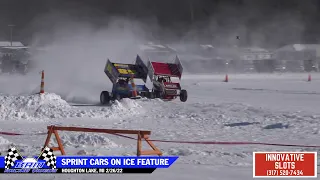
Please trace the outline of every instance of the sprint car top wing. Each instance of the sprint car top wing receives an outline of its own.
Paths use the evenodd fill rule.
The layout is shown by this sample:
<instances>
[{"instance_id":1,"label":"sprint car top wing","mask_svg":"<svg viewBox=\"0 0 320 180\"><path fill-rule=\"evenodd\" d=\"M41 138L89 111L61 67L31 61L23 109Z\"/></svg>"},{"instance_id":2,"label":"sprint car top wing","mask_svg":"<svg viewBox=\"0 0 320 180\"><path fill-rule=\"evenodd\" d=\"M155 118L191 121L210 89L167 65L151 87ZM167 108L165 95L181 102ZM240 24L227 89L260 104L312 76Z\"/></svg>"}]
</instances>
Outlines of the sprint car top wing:
<instances>
[{"instance_id":1,"label":"sprint car top wing","mask_svg":"<svg viewBox=\"0 0 320 180\"><path fill-rule=\"evenodd\" d=\"M133 75L133 78L140 79L141 79L145 82L146 82L148 74L148 70L147 67L138 55L137 54L136 63L134 64L114 63L112 62L108 59L108 60L106 64L105 69L104 71L109 78L114 84L116 83L118 78L121 77L127 77L131 78Z\"/></svg>"},{"instance_id":2,"label":"sprint car top wing","mask_svg":"<svg viewBox=\"0 0 320 180\"><path fill-rule=\"evenodd\" d=\"M182 75L183 69L180 59L176 55L175 62L173 63L153 62L149 61L148 66L148 74L151 80L153 77L155 75L162 75L174 77L178 77L180 80Z\"/></svg>"}]
</instances>

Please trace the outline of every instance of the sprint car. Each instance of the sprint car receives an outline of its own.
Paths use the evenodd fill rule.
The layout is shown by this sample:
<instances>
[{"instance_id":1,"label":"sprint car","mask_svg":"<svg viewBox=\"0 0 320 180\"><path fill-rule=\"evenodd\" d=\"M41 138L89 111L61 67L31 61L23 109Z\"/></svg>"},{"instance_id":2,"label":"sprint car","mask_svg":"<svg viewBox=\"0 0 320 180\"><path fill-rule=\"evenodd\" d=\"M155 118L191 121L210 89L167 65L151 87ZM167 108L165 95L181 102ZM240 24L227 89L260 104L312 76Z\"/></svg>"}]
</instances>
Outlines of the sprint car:
<instances>
[{"instance_id":1,"label":"sprint car","mask_svg":"<svg viewBox=\"0 0 320 180\"><path fill-rule=\"evenodd\" d=\"M107 104L111 101L119 100L123 98L130 98L135 99L143 97L149 98L153 98L152 92L147 88L145 84L142 84L137 85L134 83L134 79L141 79L145 83L146 83L148 75L148 71L147 67L138 55L137 55L135 64L131 64L115 63L111 62L108 58L104 71L105 73L113 84L112 91L110 92L106 91L102 91L100 95L100 104Z\"/></svg>"},{"instance_id":2,"label":"sprint car","mask_svg":"<svg viewBox=\"0 0 320 180\"><path fill-rule=\"evenodd\" d=\"M179 96L180 97L180 101L185 102L186 102L188 97L187 92L186 90L181 88L181 86L179 82L173 82L172 78L178 78L180 81L182 76L183 68L180 60L177 55L174 62L176 63L171 63L155 62L149 61L148 64L148 73L149 77L152 81L153 86L152 90L153 96L154 98L158 98L166 100L172 100L178 97Z\"/></svg>"}]
</instances>

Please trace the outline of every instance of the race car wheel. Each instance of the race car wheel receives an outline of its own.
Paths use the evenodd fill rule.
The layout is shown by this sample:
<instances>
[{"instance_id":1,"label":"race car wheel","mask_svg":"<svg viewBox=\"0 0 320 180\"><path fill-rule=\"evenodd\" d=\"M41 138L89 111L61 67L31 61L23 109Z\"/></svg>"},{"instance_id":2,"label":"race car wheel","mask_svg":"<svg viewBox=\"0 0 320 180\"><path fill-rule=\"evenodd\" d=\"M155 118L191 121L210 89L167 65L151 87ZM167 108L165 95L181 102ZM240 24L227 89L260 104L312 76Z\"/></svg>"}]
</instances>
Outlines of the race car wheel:
<instances>
[{"instance_id":1,"label":"race car wheel","mask_svg":"<svg viewBox=\"0 0 320 180\"><path fill-rule=\"evenodd\" d=\"M183 89L182 91L181 89L180 95L180 99L182 102L186 102L187 100L188 94L187 96L187 91Z\"/></svg>"},{"instance_id":2,"label":"race car wheel","mask_svg":"<svg viewBox=\"0 0 320 180\"><path fill-rule=\"evenodd\" d=\"M145 92L141 92L137 93L139 95L137 96L147 97L147 93Z\"/></svg>"},{"instance_id":3,"label":"race car wheel","mask_svg":"<svg viewBox=\"0 0 320 180\"><path fill-rule=\"evenodd\" d=\"M108 91L102 91L100 96L100 100L101 104L104 104L102 105L107 104L110 102L110 96Z\"/></svg>"},{"instance_id":4,"label":"race car wheel","mask_svg":"<svg viewBox=\"0 0 320 180\"><path fill-rule=\"evenodd\" d=\"M154 93L152 92L147 92L146 95L147 93L147 98L152 99L154 99Z\"/></svg>"},{"instance_id":5,"label":"race car wheel","mask_svg":"<svg viewBox=\"0 0 320 180\"><path fill-rule=\"evenodd\" d=\"M160 91L154 91L153 93L153 97L156 98L162 98L163 97Z\"/></svg>"},{"instance_id":6,"label":"race car wheel","mask_svg":"<svg viewBox=\"0 0 320 180\"><path fill-rule=\"evenodd\" d=\"M149 95L150 99L154 99L155 97L153 92L149 92Z\"/></svg>"},{"instance_id":7,"label":"race car wheel","mask_svg":"<svg viewBox=\"0 0 320 180\"><path fill-rule=\"evenodd\" d=\"M121 96L119 94L115 94L115 100L119 101L120 99L121 101Z\"/></svg>"}]
</instances>

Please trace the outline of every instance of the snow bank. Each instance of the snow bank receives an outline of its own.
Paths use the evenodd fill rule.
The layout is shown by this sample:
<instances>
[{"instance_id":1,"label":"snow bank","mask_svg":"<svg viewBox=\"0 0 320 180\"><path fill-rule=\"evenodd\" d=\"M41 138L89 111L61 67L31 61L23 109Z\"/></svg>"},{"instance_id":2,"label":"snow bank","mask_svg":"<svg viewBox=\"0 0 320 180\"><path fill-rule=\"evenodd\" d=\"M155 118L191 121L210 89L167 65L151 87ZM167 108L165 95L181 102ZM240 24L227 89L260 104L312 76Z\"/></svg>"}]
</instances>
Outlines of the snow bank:
<instances>
[{"instance_id":1,"label":"snow bank","mask_svg":"<svg viewBox=\"0 0 320 180\"><path fill-rule=\"evenodd\" d=\"M82 117L99 118L115 118L127 115L142 113L143 111L142 107L138 103L133 101L129 99L123 99L121 102L117 101L110 107L83 109L76 107L70 105L58 95L53 93L46 93L42 95L14 96L0 96L0 121L7 120L17 120L40 121L44 121L50 119L75 117L76 118Z\"/></svg>"},{"instance_id":2,"label":"snow bank","mask_svg":"<svg viewBox=\"0 0 320 180\"><path fill-rule=\"evenodd\" d=\"M65 101L61 99L59 95L48 93L41 95L19 96L0 96L0 116L1 120L16 120L21 119L38 120L43 117L50 116L57 114L65 109L69 109L70 105Z\"/></svg>"},{"instance_id":3,"label":"snow bank","mask_svg":"<svg viewBox=\"0 0 320 180\"><path fill-rule=\"evenodd\" d=\"M61 139L64 145L64 147L71 147L75 148L82 147L99 147L112 148L116 148L121 147L106 137L102 135L89 133L66 133L61 136ZM52 145L57 146L57 143L55 139L54 140L52 144Z\"/></svg>"},{"instance_id":4,"label":"snow bank","mask_svg":"<svg viewBox=\"0 0 320 180\"><path fill-rule=\"evenodd\" d=\"M0 151L1 153L2 149L6 148L10 143L11 145L11 142L3 137L0 136Z\"/></svg>"}]
</instances>

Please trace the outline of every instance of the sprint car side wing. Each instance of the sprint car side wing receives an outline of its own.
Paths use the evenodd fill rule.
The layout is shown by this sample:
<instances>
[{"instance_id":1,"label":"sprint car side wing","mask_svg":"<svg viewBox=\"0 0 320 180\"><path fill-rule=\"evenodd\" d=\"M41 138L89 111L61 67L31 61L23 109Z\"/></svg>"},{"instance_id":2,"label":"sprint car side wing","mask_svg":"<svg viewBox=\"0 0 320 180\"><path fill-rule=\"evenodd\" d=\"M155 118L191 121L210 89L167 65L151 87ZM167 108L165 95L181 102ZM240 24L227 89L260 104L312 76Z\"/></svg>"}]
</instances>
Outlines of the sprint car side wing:
<instances>
[{"instance_id":1,"label":"sprint car side wing","mask_svg":"<svg viewBox=\"0 0 320 180\"><path fill-rule=\"evenodd\" d=\"M139 55L137 55L136 60L136 65L139 70L138 69L139 75L139 77L146 83L148 75L148 69L144 62L142 60Z\"/></svg>"},{"instance_id":2,"label":"sprint car side wing","mask_svg":"<svg viewBox=\"0 0 320 180\"><path fill-rule=\"evenodd\" d=\"M149 58L148 65L148 75L151 81L153 81L154 75L154 70L151 62Z\"/></svg>"},{"instance_id":3,"label":"sprint car side wing","mask_svg":"<svg viewBox=\"0 0 320 180\"><path fill-rule=\"evenodd\" d=\"M115 67L113 63L108 59L106 64L105 67L104 71L107 76L109 77L110 81L114 84L116 84L117 80L118 76L119 78L119 73L117 69Z\"/></svg>"},{"instance_id":4,"label":"sprint car side wing","mask_svg":"<svg viewBox=\"0 0 320 180\"><path fill-rule=\"evenodd\" d=\"M183 71L183 67L181 62L178 56L176 56L175 59L175 63L177 67L178 68L172 71L177 71L179 77L181 80L181 78Z\"/></svg>"}]
</instances>

